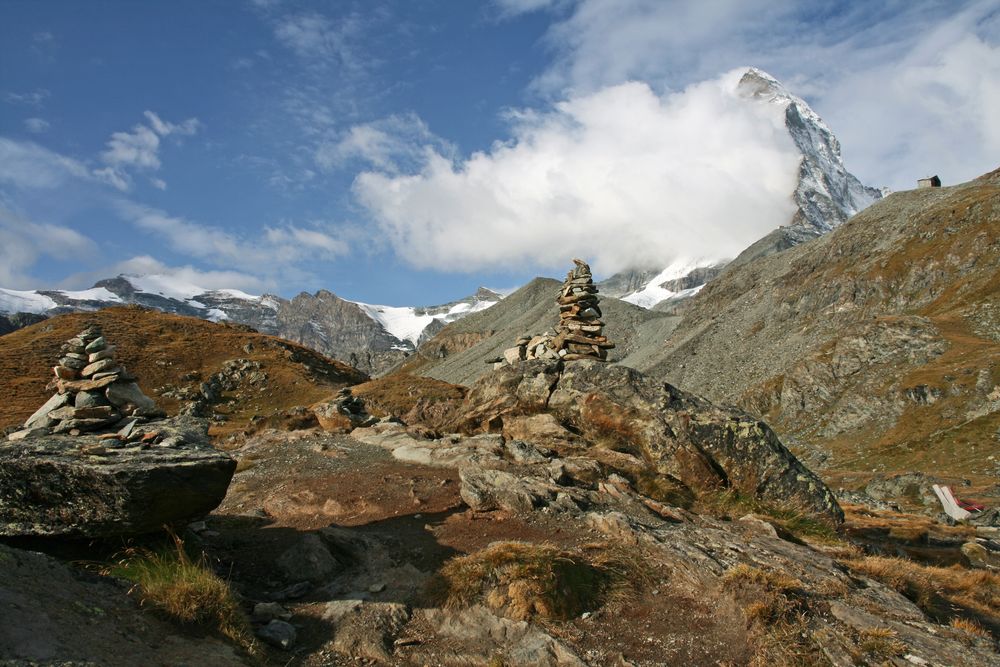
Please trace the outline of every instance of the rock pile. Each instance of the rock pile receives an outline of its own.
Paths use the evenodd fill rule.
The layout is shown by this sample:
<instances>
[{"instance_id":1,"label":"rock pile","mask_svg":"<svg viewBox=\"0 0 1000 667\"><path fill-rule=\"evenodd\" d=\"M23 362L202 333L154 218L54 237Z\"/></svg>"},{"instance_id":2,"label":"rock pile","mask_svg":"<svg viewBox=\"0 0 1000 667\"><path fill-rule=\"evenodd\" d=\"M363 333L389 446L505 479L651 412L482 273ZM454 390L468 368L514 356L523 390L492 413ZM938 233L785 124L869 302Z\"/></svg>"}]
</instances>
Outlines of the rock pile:
<instances>
[{"instance_id":1,"label":"rock pile","mask_svg":"<svg viewBox=\"0 0 1000 667\"><path fill-rule=\"evenodd\" d=\"M11 440L48 433L79 435L84 432L100 430L116 423L127 417L145 417L164 416L152 400L143 393L132 376L115 360L115 346L108 343L97 326L90 326L62 346L62 357L53 369L55 377L47 388L57 392L25 422L23 430L10 435Z\"/></svg>"},{"instance_id":2,"label":"rock pile","mask_svg":"<svg viewBox=\"0 0 1000 667\"><path fill-rule=\"evenodd\" d=\"M560 310L559 321L555 332L532 336L523 336L516 341L515 347L505 350L503 360L496 360L497 367L530 359L555 359L574 360L589 359L607 361L607 351L615 347L603 333L602 313L599 306L598 289L594 283L589 265L580 259L573 259L575 266L567 275L556 300Z\"/></svg>"}]
</instances>

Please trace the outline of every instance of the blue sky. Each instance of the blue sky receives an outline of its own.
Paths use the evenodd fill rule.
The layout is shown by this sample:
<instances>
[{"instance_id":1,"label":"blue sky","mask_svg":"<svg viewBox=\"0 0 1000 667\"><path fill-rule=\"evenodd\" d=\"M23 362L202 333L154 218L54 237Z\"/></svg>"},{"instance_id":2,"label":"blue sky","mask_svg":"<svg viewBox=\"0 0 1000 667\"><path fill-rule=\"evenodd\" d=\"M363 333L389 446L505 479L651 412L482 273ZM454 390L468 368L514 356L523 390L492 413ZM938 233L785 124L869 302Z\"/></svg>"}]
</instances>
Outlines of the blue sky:
<instances>
[{"instance_id":1,"label":"blue sky","mask_svg":"<svg viewBox=\"0 0 1000 667\"><path fill-rule=\"evenodd\" d=\"M765 69L813 105L841 140L847 167L869 184L903 189L931 171L953 184L997 167L1000 140L1000 0L929 2L676 2L644 0L507 0L492 2L298 2L293 0L101 2L7 0L0 4L0 286L9 288L82 287L119 273L167 273L204 286L283 294L329 289L348 298L389 305L438 303L470 294L477 286L512 287L539 273L559 276L573 254L585 254L603 274L637 263L651 265L728 256L786 219L796 162L769 109L750 109L732 97L733 69L751 65ZM757 181L752 191L740 187L748 173Z\"/></svg>"}]
</instances>

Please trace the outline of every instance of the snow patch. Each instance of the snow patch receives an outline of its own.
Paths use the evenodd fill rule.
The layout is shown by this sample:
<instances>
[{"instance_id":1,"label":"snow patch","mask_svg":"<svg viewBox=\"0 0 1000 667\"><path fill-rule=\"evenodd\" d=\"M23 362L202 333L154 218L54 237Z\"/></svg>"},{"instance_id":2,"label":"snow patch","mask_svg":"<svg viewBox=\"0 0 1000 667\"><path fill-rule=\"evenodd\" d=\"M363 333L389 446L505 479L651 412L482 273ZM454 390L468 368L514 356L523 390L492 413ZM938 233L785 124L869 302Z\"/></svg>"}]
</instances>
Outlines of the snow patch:
<instances>
[{"instance_id":1,"label":"snow patch","mask_svg":"<svg viewBox=\"0 0 1000 667\"><path fill-rule=\"evenodd\" d=\"M25 313L43 314L50 309L57 306L56 302L49 297L33 291L19 291L0 288L0 312L8 313L27 312Z\"/></svg>"},{"instance_id":2,"label":"snow patch","mask_svg":"<svg viewBox=\"0 0 1000 667\"><path fill-rule=\"evenodd\" d=\"M359 302L352 302L357 305L370 317L381 325L388 333L401 340L409 340L415 347L423 330L436 318L432 315L417 315L413 307L396 307L367 304Z\"/></svg>"},{"instance_id":3,"label":"snow patch","mask_svg":"<svg viewBox=\"0 0 1000 667\"><path fill-rule=\"evenodd\" d=\"M116 294L103 287L99 287L86 290L70 291L60 290L59 293L69 299L84 301L88 300L99 301L122 302L122 299Z\"/></svg>"},{"instance_id":4,"label":"snow patch","mask_svg":"<svg viewBox=\"0 0 1000 667\"><path fill-rule=\"evenodd\" d=\"M651 280L643 289L636 291L621 298L622 300L647 309L651 308L662 301L679 296L696 293L701 286L676 292L660 287L662 283L684 277L697 268L714 265L716 261L704 261L678 260L667 267Z\"/></svg>"}]
</instances>

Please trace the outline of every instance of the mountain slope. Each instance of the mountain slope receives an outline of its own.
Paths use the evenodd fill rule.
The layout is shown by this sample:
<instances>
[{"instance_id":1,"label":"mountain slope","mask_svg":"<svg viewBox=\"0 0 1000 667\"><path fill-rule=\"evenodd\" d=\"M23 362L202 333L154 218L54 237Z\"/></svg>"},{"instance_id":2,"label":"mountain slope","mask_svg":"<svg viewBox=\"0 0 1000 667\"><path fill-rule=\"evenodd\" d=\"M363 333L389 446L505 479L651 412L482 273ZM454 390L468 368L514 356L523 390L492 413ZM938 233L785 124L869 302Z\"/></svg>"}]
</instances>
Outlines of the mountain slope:
<instances>
[{"instance_id":1,"label":"mountain slope","mask_svg":"<svg viewBox=\"0 0 1000 667\"><path fill-rule=\"evenodd\" d=\"M499 356L522 335L539 334L554 328L559 318L559 310L555 300L562 282L553 279L536 278L488 310L473 314L445 327L436 335L419 347L416 355L406 360L399 370L417 373L456 384L468 385L492 369L486 362ZM602 297L600 304L606 325L605 333L616 345L610 356L618 359L647 345L647 341L663 341L679 318L663 313L650 311L614 298Z\"/></svg>"},{"instance_id":2,"label":"mountain slope","mask_svg":"<svg viewBox=\"0 0 1000 667\"><path fill-rule=\"evenodd\" d=\"M0 429L21 424L53 394L46 389L61 345L91 323L99 325L110 342L117 346L117 357L138 380L143 390L170 414L175 414L186 401L212 394L210 411L222 415L215 431L232 431L248 427L255 416L265 417L298 406L307 406L336 394L338 389L364 381L366 376L355 369L299 345L238 326L132 307L111 307L94 312L59 315L0 337L0 387L5 405L0 414Z\"/></svg>"},{"instance_id":3,"label":"mountain slope","mask_svg":"<svg viewBox=\"0 0 1000 667\"><path fill-rule=\"evenodd\" d=\"M692 299L666 346L646 356L632 355L622 361L718 402L735 402L764 416L798 451L809 450L831 470L862 472L909 469L981 478L998 472L988 455L1000 456L1000 213L1000 169L961 186L894 193L828 234L783 252L757 258L727 270Z\"/></svg>"},{"instance_id":4,"label":"mountain slope","mask_svg":"<svg viewBox=\"0 0 1000 667\"><path fill-rule=\"evenodd\" d=\"M883 196L879 190L863 185L844 165L838 140L817 113L802 99L792 94L775 78L756 68L749 68L737 84L737 94L749 103L772 105L783 116L786 129L801 155L795 189L790 195L796 205L796 211L790 220L774 220L776 230L751 246L751 257L783 249L830 231ZM718 275L726 262L693 260L681 258L663 270L635 269L616 274L599 284L604 293L644 307L652 307L665 300L682 301L697 293L691 291ZM685 279L687 287L680 289L669 282L678 278ZM740 256L741 263L748 258Z\"/></svg>"},{"instance_id":5,"label":"mountain slope","mask_svg":"<svg viewBox=\"0 0 1000 667\"><path fill-rule=\"evenodd\" d=\"M349 301L325 290L312 294L302 293L290 300L270 295L257 296L233 289L210 290L180 281L175 276L154 275L122 276L100 281L90 290L78 291L43 290L39 291L19 291L0 289L0 313L54 314L95 310L114 305L135 304L171 313L218 321L230 321L250 326L263 333L279 336L303 344L373 375L397 363L413 352L416 346L448 323L494 304L503 297L483 287L468 298L442 305L423 308L382 306ZM31 320L23 317L0 319L0 333L15 329L15 322Z\"/></svg>"}]
</instances>

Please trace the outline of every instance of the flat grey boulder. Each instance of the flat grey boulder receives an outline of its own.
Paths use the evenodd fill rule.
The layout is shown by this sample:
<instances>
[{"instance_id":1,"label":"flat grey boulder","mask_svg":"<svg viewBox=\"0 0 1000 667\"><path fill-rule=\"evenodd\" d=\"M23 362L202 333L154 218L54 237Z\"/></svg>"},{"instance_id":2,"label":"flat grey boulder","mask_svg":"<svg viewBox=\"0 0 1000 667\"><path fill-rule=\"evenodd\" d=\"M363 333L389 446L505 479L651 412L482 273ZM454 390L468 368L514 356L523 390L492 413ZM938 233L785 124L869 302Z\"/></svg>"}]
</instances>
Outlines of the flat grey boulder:
<instances>
[{"instance_id":1,"label":"flat grey boulder","mask_svg":"<svg viewBox=\"0 0 1000 667\"><path fill-rule=\"evenodd\" d=\"M156 430L162 438L161 444L129 444L89 436L44 435L0 443L0 536L51 536L93 538L143 534L160 529L164 525L185 522L208 513L222 503L237 462L208 444L206 421L178 418L144 425L146 431Z\"/></svg>"}]
</instances>

